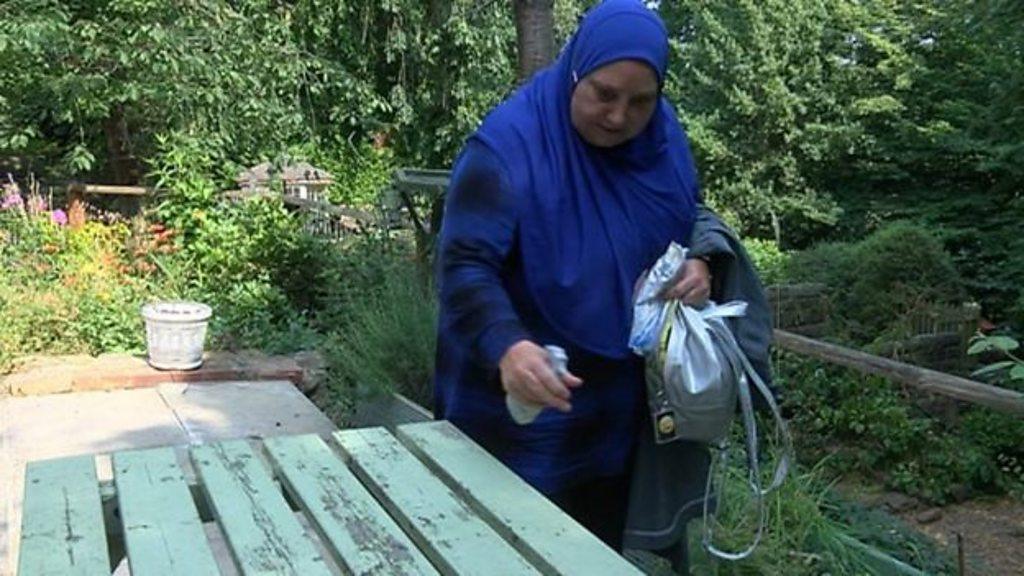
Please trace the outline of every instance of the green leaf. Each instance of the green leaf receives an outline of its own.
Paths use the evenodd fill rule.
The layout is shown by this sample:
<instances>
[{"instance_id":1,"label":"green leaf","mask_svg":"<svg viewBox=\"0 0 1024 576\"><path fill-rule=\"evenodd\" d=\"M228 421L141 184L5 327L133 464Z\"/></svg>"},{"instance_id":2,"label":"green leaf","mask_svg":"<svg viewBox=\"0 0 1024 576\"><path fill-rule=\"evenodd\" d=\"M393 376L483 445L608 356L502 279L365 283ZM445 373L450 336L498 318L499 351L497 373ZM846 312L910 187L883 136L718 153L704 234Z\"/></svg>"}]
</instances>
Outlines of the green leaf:
<instances>
[{"instance_id":1,"label":"green leaf","mask_svg":"<svg viewBox=\"0 0 1024 576\"><path fill-rule=\"evenodd\" d=\"M1001 361L986 366L971 373L974 376L980 376L1004 370L1014 365L1014 362L1010 361Z\"/></svg>"},{"instance_id":2,"label":"green leaf","mask_svg":"<svg viewBox=\"0 0 1024 576\"><path fill-rule=\"evenodd\" d=\"M992 350L993 348L987 337L980 337L972 342L967 351L968 355L975 355Z\"/></svg>"},{"instance_id":3,"label":"green leaf","mask_svg":"<svg viewBox=\"0 0 1024 576\"><path fill-rule=\"evenodd\" d=\"M1014 380L1024 381L1024 363L1018 363L1009 371L1009 377Z\"/></svg>"},{"instance_id":4,"label":"green leaf","mask_svg":"<svg viewBox=\"0 0 1024 576\"><path fill-rule=\"evenodd\" d=\"M995 349L1005 352L1013 351L1019 348L1019 344L1015 339L1004 336L995 336L987 338Z\"/></svg>"}]
</instances>

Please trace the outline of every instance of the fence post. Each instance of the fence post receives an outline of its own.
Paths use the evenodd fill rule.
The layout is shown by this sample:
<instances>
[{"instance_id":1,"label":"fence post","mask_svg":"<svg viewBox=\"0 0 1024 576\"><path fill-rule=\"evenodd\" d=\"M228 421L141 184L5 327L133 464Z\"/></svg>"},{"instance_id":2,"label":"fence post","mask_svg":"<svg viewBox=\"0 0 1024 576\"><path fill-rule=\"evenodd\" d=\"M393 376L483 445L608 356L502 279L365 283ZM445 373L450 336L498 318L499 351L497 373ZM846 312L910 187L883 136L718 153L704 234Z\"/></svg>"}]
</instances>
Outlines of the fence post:
<instances>
[{"instance_id":1,"label":"fence post","mask_svg":"<svg viewBox=\"0 0 1024 576\"><path fill-rule=\"evenodd\" d=\"M78 183L72 183L68 185L68 200L67 211L69 228L76 229L82 227L85 223L87 218L85 200L85 185Z\"/></svg>"}]
</instances>

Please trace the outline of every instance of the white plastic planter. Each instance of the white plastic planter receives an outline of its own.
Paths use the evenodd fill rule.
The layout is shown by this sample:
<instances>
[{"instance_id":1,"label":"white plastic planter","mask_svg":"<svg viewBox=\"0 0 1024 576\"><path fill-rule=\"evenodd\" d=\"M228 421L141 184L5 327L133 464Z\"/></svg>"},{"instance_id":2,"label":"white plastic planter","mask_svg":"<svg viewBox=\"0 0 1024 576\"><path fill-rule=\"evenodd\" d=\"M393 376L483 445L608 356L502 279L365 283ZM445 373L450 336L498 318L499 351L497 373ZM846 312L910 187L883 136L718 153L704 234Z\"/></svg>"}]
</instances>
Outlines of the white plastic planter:
<instances>
[{"instance_id":1,"label":"white plastic planter","mask_svg":"<svg viewBox=\"0 0 1024 576\"><path fill-rule=\"evenodd\" d=\"M144 305L141 312L145 322L148 354L148 363L155 368L165 370L191 370L199 367L203 361L204 344L207 326L213 310L207 305L195 302L171 301L153 303Z\"/></svg>"}]
</instances>

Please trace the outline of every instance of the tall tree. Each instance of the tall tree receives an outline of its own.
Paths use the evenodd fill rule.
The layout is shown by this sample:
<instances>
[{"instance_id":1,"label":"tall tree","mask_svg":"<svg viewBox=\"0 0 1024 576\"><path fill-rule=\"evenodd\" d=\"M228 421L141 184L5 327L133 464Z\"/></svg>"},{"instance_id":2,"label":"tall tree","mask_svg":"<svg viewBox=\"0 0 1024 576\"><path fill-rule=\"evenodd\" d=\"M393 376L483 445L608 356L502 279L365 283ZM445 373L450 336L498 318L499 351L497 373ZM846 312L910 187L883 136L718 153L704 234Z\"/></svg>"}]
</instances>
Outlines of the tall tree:
<instances>
[{"instance_id":1,"label":"tall tree","mask_svg":"<svg viewBox=\"0 0 1024 576\"><path fill-rule=\"evenodd\" d=\"M549 64L555 55L554 32L554 0L514 0L514 7L517 37L518 57L517 77L520 83L526 81L533 73Z\"/></svg>"},{"instance_id":2,"label":"tall tree","mask_svg":"<svg viewBox=\"0 0 1024 576\"><path fill-rule=\"evenodd\" d=\"M826 234L840 222L841 211L833 196L838 174L849 174L850 159L869 150L868 126L881 126L899 116L915 65L903 47L884 33L901 34L894 11L883 2L852 3L847 0L738 0L724 4L685 0L662 3L661 10L670 28L674 54L667 90L691 136L708 201L731 216L744 233L776 238L788 246L804 246Z\"/></svg>"},{"instance_id":3,"label":"tall tree","mask_svg":"<svg viewBox=\"0 0 1024 576\"><path fill-rule=\"evenodd\" d=\"M253 0L245 2L56 2L37 0L14 0L0 4L0 17L5 24L0 31L0 152L35 160L27 168L43 174L76 175L91 173L104 180L128 183L142 176L139 161L154 152L156 134L179 129L203 134L211 144L218 142L240 159L296 137L305 131L300 89L315 63L300 57L282 14Z\"/></svg>"}]
</instances>

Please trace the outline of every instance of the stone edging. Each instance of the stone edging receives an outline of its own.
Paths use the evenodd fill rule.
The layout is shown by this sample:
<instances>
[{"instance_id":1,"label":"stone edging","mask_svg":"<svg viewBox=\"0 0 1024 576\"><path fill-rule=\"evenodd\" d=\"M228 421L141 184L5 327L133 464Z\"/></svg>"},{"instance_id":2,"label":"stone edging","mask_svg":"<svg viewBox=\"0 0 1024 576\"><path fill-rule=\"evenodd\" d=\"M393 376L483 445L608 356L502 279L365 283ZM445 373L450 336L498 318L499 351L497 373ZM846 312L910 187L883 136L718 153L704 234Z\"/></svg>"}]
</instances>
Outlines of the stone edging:
<instances>
[{"instance_id":1,"label":"stone edging","mask_svg":"<svg viewBox=\"0 0 1024 576\"><path fill-rule=\"evenodd\" d=\"M106 354L95 357L82 355L33 358L22 365L17 372L0 379L0 395L8 394L16 396L141 388L150 387L167 382L200 382L250 380L289 380L307 394L318 384L323 373L323 362L316 352L303 352L293 355L272 356L253 351L212 351L206 353L204 363L200 368L189 371L161 371L148 366L144 357L127 354Z\"/></svg>"}]
</instances>

